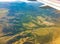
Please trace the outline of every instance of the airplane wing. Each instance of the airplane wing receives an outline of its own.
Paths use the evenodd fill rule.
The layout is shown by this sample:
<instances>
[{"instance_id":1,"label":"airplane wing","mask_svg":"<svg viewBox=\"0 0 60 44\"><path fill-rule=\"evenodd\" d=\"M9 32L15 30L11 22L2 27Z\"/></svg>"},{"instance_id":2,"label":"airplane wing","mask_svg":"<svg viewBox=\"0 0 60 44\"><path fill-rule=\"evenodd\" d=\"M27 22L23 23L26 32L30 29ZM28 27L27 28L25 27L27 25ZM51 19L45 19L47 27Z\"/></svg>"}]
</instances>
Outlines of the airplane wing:
<instances>
[{"instance_id":1,"label":"airplane wing","mask_svg":"<svg viewBox=\"0 0 60 44\"><path fill-rule=\"evenodd\" d=\"M44 6L44 8L48 6L49 5L44 4L38 7L43 8Z\"/></svg>"},{"instance_id":2,"label":"airplane wing","mask_svg":"<svg viewBox=\"0 0 60 44\"><path fill-rule=\"evenodd\" d=\"M54 0L36 0L39 2L45 3L44 4L54 8L58 10L60 10L60 1Z\"/></svg>"}]
</instances>

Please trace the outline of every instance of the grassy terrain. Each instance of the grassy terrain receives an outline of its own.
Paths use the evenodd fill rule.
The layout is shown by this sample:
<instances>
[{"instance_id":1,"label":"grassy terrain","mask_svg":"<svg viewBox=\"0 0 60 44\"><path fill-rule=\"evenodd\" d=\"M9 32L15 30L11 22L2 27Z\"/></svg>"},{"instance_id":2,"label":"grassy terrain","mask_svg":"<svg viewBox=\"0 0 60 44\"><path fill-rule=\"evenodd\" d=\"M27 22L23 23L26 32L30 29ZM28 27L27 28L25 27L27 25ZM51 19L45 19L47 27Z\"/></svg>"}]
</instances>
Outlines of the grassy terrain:
<instances>
[{"instance_id":1,"label":"grassy terrain","mask_svg":"<svg viewBox=\"0 0 60 44\"><path fill-rule=\"evenodd\" d=\"M56 44L58 44L58 43L60 40L57 39L60 38L60 27L49 27L47 28L40 28L31 30L27 30L20 33L20 31L18 34L11 36L5 36L0 38L0 44L53 44L54 43L55 44L56 41Z\"/></svg>"},{"instance_id":2,"label":"grassy terrain","mask_svg":"<svg viewBox=\"0 0 60 44\"><path fill-rule=\"evenodd\" d=\"M53 19L47 16L46 17L42 17L42 16L36 16L36 17L33 17L32 15L29 14L27 14L25 16L24 15L23 16L19 16L20 15L19 13L21 13L20 12L16 14L20 17L17 19L17 18L14 19L11 16L10 19L11 20L10 23L14 24L14 26L12 26L11 24L10 25L11 25L11 27L9 26L9 23L6 22L6 19L4 23L4 19L2 23L0 22L0 44L59 44L60 42L59 41L60 41L60 24L54 21L56 19L52 20ZM8 12L8 10L2 10L0 11L1 15L0 16L1 19ZM2 28L4 27L5 29ZM3 11L3 13L1 11ZM44 15L45 16L45 14ZM9 17L7 16L9 18ZM18 19L20 19L18 20ZM49 19L51 19L49 20ZM19 27L19 26L21 26ZM2 14L3 14L3 15ZM19 15L18 15L19 14ZM9 21L9 20L8 20ZM59 20L58 20L59 21ZM6 31L7 30L7 31ZM5 32L5 33L4 33Z\"/></svg>"},{"instance_id":3,"label":"grassy terrain","mask_svg":"<svg viewBox=\"0 0 60 44\"><path fill-rule=\"evenodd\" d=\"M25 19L25 20L23 18L22 23L18 23L18 24L16 24L16 26L20 26L22 24L22 27L19 28L16 28L16 29L12 29L12 27L10 27L12 30L9 29L10 30L10 32L8 31L9 33L6 34L6 33L1 32L3 34L0 36L0 44L55 44L55 43L58 44L58 41L60 41L59 38L60 38L60 26L56 26L56 24L52 22L47 21L46 19L40 16L37 16L37 17L31 17L30 15L28 19ZM0 26L0 29L2 31L3 30L3 27L2 26ZM8 26L7 28L9 28ZM12 30L14 30L13 32ZM26 21L26 22L25 21ZM28 22L27 21L28 21ZM17 31L17 32L16 32Z\"/></svg>"}]
</instances>

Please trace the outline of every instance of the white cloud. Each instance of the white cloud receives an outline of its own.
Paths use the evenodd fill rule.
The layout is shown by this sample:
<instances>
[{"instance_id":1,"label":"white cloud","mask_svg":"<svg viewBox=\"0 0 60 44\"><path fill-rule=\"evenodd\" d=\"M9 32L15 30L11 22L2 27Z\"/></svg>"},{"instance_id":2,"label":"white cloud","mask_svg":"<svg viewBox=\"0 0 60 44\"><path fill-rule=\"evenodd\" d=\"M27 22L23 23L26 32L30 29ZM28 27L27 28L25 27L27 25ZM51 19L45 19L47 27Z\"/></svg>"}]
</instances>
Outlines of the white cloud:
<instances>
[{"instance_id":1,"label":"white cloud","mask_svg":"<svg viewBox=\"0 0 60 44\"><path fill-rule=\"evenodd\" d=\"M0 0L0 2L7 2L18 1L28 1L26 0Z\"/></svg>"},{"instance_id":2,"label":"white cloud","mask_svg":"<svg viewBox=\"0 0 60 44\"><path fill-rule=\"evenodd\" d=\"M0 0L0 2L11 2L16 0Z\"/></svg>"},{"instance_id":3,"label":"white cloud","mask_svg":"<svg viewBox=\"0 0 60 44\"><path fill-rule=\"evenodd\" d=\"M22 1L28 1L26 0L19 0Z\"/></svg>"}]
</instances>

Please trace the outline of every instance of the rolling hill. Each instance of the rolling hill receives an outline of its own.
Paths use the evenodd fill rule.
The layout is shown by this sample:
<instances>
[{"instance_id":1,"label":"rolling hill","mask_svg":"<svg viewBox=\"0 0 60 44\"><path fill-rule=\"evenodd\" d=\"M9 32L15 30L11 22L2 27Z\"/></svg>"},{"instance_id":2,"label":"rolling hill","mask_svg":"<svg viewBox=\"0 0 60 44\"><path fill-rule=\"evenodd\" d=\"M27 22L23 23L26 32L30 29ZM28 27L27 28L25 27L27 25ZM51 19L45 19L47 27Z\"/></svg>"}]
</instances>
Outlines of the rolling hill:
<instances>
[{"instance_id":1,"label":"rolling hill","mask_svg":"<svg viewBox=\"0 0 60 44\"><path fill-rule=\"evenodd\" d=\"M38 7L44 4L37 2L32 3L34 2L25 3L27 2L1 2L0 5L1 5L0 8L0 44L54 44L52 43L56 38L60 37L59 33L60 35L60 29L59 31L60 27L60 19L59 21L60 17L60 12L58 12L58 11L54 9L49 7L45 8L40 8Z\"/></svg>"}]
</instances>

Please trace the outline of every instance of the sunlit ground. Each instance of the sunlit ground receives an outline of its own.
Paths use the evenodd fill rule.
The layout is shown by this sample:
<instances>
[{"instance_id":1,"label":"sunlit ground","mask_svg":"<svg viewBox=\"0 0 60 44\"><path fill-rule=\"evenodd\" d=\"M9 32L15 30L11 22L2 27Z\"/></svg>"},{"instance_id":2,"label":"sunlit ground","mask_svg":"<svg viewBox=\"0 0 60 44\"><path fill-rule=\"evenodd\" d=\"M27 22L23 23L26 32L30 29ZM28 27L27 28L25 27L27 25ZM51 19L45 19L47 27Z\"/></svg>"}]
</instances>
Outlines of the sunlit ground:
<instances>
[{"instance_id":1,"label":"sunlit ground","mask_svg":"<svg viewBox=\"0 0 60 44\"><path fill-rule=\"evenodd\" d=\"M25 11L24 11L24 9L23 10L24 12L22 14L20 13L20 10L19 10L20 9L20 6L19 9L18 9L19 11L14 15L14 14L12 14L12 16L7 16L8 14L9 13L9 15L11 15L11 13L16 13L12 11L12 9L10 7L11 11L10 11L11 13L9 13L9 9L6 8L2 8L0 9L0 44L60 44L59 40L60 41L60 21L59 21L60 19L59 19L60 17L58 15L60 15L60 11L57 11L57 10L56 11L52 11L52 12L56 12L56 16L58 16L54 19L55 14L54 16L52 15L53 17L49 17L49 14L47 14L48 16L45 16L46 14L43 13L46 12L47 13L46 11L44 11L44 9L47 9L48 12L50 13L51 11L48 11L49 9L46 8L43 8L43 9L41 8L43 11L42 11L43 14L42 15L44 15L44 16L40 16L41 14L39 13L39 16L38 13L36 15L35 17L33 15L35 15L35 14L33 14L32 15L28 13L27 14L24 14ZM13 8L14 11L15 11L16 8L15 7L16 7L16 6ZM19 28L15 28L16 26L20 26ZM14 28L12 24L14 24L15 26ZM46 20L46 19L49 19L49 21ZM56 22L56 19L59 23ZM25 6L21 6L26 8ZM30 9L28 10L29 11L31 12ZM25 5L25 3L23 3ZM32 13L34 12L32 11ZM58 19L57 17L59 17ZM23 19L21 20L21 18ZM51 19L53 19L52 21ZM9 20L11 21L9 22ZM26 21L28 21L27 23ZM19 22L18 24L17 22ZM15 16L15 15L17 15ZM22 15L20 16L20 15ZM16 17L16 16L18 16ZM22 16L24 16L22 17ZM8 19L10 19L8 20ZM20 19L18 20L18 19ZM53 21L53 20L55 20ZM49 22L49 21L51 21ZM11 23L9 24L9 23ZM23 25L21 26L21 25ZM18 6L17 6L18 7ZM29 6L30 7L30 6ZM32 7L32 6L31 6ZM15 9L14 8L15 8ZM40 10L40 9L39 9ZM37 12L37 11L36 11ZM59 13L59 14L58 13ZM51 15L51 14L50 14ZM9 22L9 23L8 22ZM3 29L4 28L4 29Z\"/></svg>"}]
</instances>

